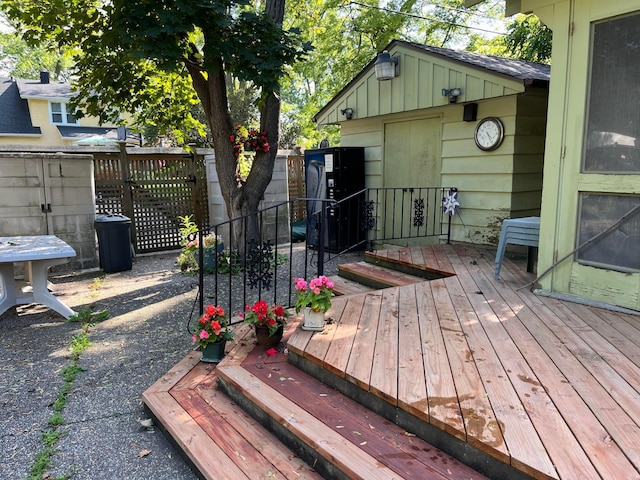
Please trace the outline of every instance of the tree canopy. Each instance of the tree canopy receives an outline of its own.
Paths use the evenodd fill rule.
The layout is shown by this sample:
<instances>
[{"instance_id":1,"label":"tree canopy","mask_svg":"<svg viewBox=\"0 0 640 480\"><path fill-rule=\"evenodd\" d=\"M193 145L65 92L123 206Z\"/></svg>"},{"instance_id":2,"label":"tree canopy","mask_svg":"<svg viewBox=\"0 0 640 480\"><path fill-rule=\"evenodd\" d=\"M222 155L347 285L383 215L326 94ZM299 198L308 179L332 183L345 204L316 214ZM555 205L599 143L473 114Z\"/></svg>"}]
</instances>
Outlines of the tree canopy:
<instances>
[{"instance_id":1,"label":"tree canopy","mask_svg":"<svg viewBox=\"0 0 640 480\"><path fill-rule=\"evenodd\" d=\"M472 9L464 9L464 0L391 0L382 4L375 0L346 1L342 0L287 0L284 27L297 29L303 41L313 45L304 62L293 63L278 73L283 101L282 108L281 145L311 147L327 136L336 144L339 135L337 126L318 131L311 120L314 114L393 39L403 39L422 43L544 62L549 61L551 34L535 17L520 15L507 22L502 19L503 2L486 2ZM217 48L230 52L225 68L229 108L235 123L254 125L258 120L258 107L261 91L243 72L249 67L256 74L256 64L268 58L260 40L257 46L247 42L244 54L231 53L241 32L263 33L251 26L250 18L259 20L257 7L246 1L216 3L215 8L207 2L170 2L171 8L148 9L151 2L133 5L120 4L123 9L113 23L120 26L112 31L125 33L117 43L131 53L147 60L146 65L135 62L127 72L119 71L114 74L104 65L91 82L99 78L112 100L107 104L93 103L102 110L107 105L138 112L138 121L145 120L154 132L162 133L169 125L179 135L178 139L208 145L212 143L211 133L204 128L206 116L200 100L183 74L184 66L179 54L187 54L190 41L200 49L205 43L204 28L225 28L233 34L222 39ZM137 77L141 75L149 78L137 99L127 92L119 98L112 95L114 84L125 84L128 76ZM175 32L186 32L189 22L194 22L193 36L180 43L174 42ZM31 12L20 2L14 0L0 5L20 5L31 24ZM163 52L155 52L157 41L165 44L168 37L172 47ZM200 15L205 15L210 7L219 14L204 21L196 21ZM92 51L87 51L85 65L79 66L83 71L94 62ZM91 16L87 10L85 17L74 15L74 22L81 23ZM50 20L59 20L50 13L40 13ZM190 8L188 16L181 17L180 11ZM237 70L228 68L237 64L243 67ZM88 38L102 40L100 35ZM78 7L88 4L73 2ZM106 58L96 66L106 64ZM145 55L154 50L154 56ZM97 90L95 84L87 87Z\"/></svg>"},{"instance_id":2,"label":"tree canopy","mask_svg":"<svg viewBox=\"0 0 640 480\"><path fill-rule=\"evenodd\" d=\"M61 47L75 47L79 53L75 58L74 84L79 92L74 101L81 111L111 122L123 111L134 113L139 120L161 125L180 125L184 128L202 128L189 107L199 102L209 127L216 156L216 168L222 193L230 219L254 213L271 178L279 139L280 82L288 65L301 58L307 50L295 30L283 28L285 0L269 0L253 3L247 0L114 0L106 3L100 0L5 0L1 6L28 44L35 45L52 42ZM234 150L235 126L229 108L228 81L230 77L250 83L258 93L261 137L266 139L266 145L256 154L250 173L242 182L238 182L239 159ZM248 238L257 238L257 225L253 225ZM233 232L235 244L241 245L240 232Z\"/></svg>"}]
</instances>

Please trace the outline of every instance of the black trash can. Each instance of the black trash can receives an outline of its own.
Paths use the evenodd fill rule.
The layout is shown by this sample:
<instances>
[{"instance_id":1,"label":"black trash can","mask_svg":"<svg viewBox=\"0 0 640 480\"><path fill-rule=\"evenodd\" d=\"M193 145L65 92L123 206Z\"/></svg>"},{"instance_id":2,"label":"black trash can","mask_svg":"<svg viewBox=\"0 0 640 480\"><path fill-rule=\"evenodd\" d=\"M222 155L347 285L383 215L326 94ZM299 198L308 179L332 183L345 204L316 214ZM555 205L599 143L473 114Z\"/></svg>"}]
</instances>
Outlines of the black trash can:
<instances>
[{"instance_id":1,"label":"black trash can","mask_svg":"<svg viewBox=\"0 0 640 480\"><path fill-rule=\"evenodd\" d=\"M98 238L99 258L100 266L103 271L107 273L113 273L132 269L132 262L130 233L131 219L123 215L102 215L97 217L94 223Z\"/></svg>"}]
</instances>

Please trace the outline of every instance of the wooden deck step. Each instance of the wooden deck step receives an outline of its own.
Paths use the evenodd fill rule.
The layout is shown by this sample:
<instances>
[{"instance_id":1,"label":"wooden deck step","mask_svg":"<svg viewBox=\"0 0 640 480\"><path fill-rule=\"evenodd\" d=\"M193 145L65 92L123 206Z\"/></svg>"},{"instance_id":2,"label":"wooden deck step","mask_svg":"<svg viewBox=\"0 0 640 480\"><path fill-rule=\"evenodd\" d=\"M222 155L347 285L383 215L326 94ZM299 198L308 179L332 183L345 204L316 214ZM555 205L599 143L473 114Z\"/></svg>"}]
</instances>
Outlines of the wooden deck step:
<instances>
[{"instance_id":1,"label":"wooden deck step","mask_svg":"<svg viewBox=\"0 0 640 480\"><path fill-rule=\"evenodd\" d=\"M359 283L340 276L330 277L334 284L334 294L337 296L345 296L358 294L367 292L372 290L372 288L368 286Z\"/></svg>"},{"instance_id":2,"label":"wooden deck step","mask_svg":"<svg viewBox=\"0 0 640 480\"><path fill-rule=\"evenodd\" d=\"M269 357L257 346L240 365L221 365L218 370L221 388L254 417L265 423L324 478L375 479L482 479L486 478L438 449L409 433L289 364L283 352Z\"/></svg>"},{"instance_id":3,"label":"wooden deck step","mask_svg":"<svg viewBox=\"0 0 640 480\"><path fill-rule=\"evenodd\" d=\"M424 278L404 273L384 267L373 265L365 261L338 265L338 272L340 276L352 281L368 286L374 289L378 289L406 285L416 283L423 282Z\"/></svg>"},{"instance_id":4,"label":"wooden deck step","mask_svg":"<svg viewBox=\"0 0 640 480\"><path fill-rule=\"evenodd\" d=\"M365 261L380 266L403 272L429 280L451 276L455 274L454 269L447 257L441 254L441 250L438 245L424 245L416 247L404 247L395 249L383 250L378 250L371 252L365 252Z\"/></svg>"},{"instance_id":5,"label":"wooden deck step","mask_svg":"<svg viewBox=\"0 0 640 480\"><path fill-rule=\"evenodd\" d=\"M192 467L202 478L214 480L250 480L262 478L303 479L321 480L323 478L266 429L247 414L218 389L216 365L200 362L201 353L193 351L144 393L143 398L146 407L156 421L172 438ZM248 342L253 347L252 342L239 337L228 357L232 364L238 350L246 350Z\"/></svg>"}]
</instances>

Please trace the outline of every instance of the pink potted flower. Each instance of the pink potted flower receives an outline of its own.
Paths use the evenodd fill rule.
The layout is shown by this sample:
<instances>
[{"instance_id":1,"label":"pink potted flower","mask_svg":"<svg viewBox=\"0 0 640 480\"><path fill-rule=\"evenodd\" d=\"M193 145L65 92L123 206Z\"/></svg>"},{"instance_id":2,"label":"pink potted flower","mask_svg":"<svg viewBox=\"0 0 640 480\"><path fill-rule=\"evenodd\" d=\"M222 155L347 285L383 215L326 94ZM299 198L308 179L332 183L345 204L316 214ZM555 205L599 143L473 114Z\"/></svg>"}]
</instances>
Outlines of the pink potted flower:
<instances>
[{"instance_id":1,"label":"pink potted flower","mask_svg":"<svg viewBox=\"0 0 640 480\"><path fill-rule=\"evenodd\" d=\"M332 281L324 276L320 276L311 280L308 282L302 278L298 278L294 280L294 285L295 289L298 293L298 297L295 308L297 314L302 310L304 313L304 323L302 328L306 330L322 330L324 326L324 315L330 308L334 285Z\"/></svg>"}]
</instances>

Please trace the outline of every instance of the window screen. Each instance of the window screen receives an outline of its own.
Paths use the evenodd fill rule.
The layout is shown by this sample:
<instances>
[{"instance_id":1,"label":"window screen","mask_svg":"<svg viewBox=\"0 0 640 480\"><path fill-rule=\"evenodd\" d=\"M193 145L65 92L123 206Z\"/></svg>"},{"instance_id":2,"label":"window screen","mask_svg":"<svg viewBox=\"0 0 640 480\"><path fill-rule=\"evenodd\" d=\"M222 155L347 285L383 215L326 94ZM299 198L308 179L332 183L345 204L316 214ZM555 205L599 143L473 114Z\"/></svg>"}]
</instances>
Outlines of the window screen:
<instances>
[{"instance_id":1,"label":"window screen","mask_svg":"<svg viewBox=\"0 0 640 480\"><path fill-rule=\"evenodd\" d=\"M586 146L583 165L583 171L587 173L609 173L632 174L640 173L640 12L632 15L612 19L594 24L592 36L592 52L589 99L587 118Z\"/></svg>"},{"instance_id":2,"label":"window screen","mask_svg":"<svg viewBox=\"0 0 640 480\"><path fill-rule=\"evenodd\" d=\"M579 230L579 246L601 234L603 235L577 252L578 262L625 271L640 271L640 196L630 195L589 194L585 193L581 195ZM602 233L611 229L607 234ZM614 227L617 222L621 223Z\"/></svg>"}]
</instances>

